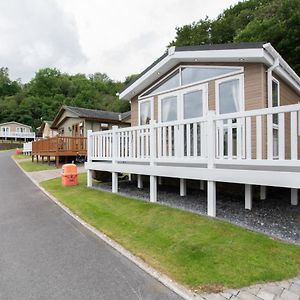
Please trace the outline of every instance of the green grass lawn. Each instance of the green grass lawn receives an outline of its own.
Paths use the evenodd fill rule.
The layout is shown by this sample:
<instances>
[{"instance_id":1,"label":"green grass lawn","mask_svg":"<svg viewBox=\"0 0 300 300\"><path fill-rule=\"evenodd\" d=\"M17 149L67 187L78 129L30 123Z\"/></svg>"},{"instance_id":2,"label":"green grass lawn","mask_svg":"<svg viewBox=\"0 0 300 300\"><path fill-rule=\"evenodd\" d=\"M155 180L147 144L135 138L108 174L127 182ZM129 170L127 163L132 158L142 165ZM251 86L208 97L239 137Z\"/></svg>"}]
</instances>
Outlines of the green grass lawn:
<instances>
[{"instance_id":1,"label":"green grass lawn","mask_svg":"<svg viewBox=\"0 0 300 300\"><path fill-rule=\"evenodd\" d=\"M16 155L18 154L14 154L13 156L12 154L13 159L17 160L22 159L28 159L29 160L30 159L31 161L31 156L22 154Z\"/></svg>"},{"instance_id":2,"label":"green grass lawn","mask_svg":"<svg viewBox=\"0 0 300 300\"><path fill-rule=\"evenodd\" d=\"M264 235L252 232L226 222L163 206L149 203L106 192L86 188L86 174L79 174L79 185L75 187L62 187L60 178L43 182L42 186L83 219L113 239L157 269L161 271L180 283L190 288L208 291L217 291L223 288L235 288L260 282L281 280L295 276L300 272L300 247L275 240Z\"/></svg>"},{"instance_id":3,"label":"green grass lawn","mask_svg":"<svg viewBox=\"0 0 300 300\"><path fill-rule=\"evenodd\" d=\"M19 165L27 172L40 171L47 170L51 170L55 169L55 166L51 165L49 166L48 164L39 162L40 163L34 162L33 163L30 159L29 161L25 161L19 162Z\"/></svg>"}]
</instances>

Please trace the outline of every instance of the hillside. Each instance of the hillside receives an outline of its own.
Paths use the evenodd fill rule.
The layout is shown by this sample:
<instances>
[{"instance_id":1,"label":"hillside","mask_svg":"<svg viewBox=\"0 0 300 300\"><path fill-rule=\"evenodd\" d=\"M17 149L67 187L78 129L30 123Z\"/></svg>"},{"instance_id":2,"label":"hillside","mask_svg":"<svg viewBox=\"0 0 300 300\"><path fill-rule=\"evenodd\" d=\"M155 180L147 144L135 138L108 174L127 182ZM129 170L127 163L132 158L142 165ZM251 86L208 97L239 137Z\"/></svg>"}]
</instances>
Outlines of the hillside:
<instances>
[{"instance_id":1,"label":"hillside","mask_svg":"<svg viewBox=\"0 0 300 300\"><path fill-rule=\"evenodd\" d=\"M123 83L114 81L105 74L99 73L87 76L83 74L71 75L63 73L56 69L52 69L48 68L39 70L31 81L24 85L17 81L10 80L7 68L0 68L0 123L13 120L30 125L36 128L40 126L41 120L52 120L58 111L61 105L68 105L121 112L129 110L130 106L128 102L118 100L116 94L126 83L129 79Z\"/></svg>"}]
</instances>

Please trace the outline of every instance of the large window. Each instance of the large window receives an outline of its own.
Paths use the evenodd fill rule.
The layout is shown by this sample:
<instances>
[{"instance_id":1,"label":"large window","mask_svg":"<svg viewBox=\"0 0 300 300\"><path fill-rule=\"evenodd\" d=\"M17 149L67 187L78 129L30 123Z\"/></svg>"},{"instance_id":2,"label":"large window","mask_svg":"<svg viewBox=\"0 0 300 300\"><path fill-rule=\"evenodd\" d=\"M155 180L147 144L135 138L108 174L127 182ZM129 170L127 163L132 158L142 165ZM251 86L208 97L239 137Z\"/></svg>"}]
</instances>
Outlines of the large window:
<instances>
[{"instance_id":1,"label":"large window","mask_svg":"<svg viewBox=\"0 0 300 300\"><path fill-rule=\"evenodd\" d=\"M183 115L184 119L187 119L201 117L203 116L203 91L201 90L195 90L197 91L192 91L187 93L183 95Z\"/></svg>"},{"instance_id":2,"label":"large window","mask_svg":"<svg viewBox=\"0 0 300 300\"><path fill-rule=\"evenodd\" d=\"M152 99L146 99L148 100L143 100L139 101L139 125L144 125L149 124L151 120L153 117L153 112L152 114L153 109L152 106L153 104Z\"/></svg>"},{"instance_id":3,"label":"large window","mask_svg":"<svg viewBox=\"0 0 300 300\"><path fill-rule=\"evenodd\" d=\"M146 92L144 95L155 94L160 92L169 90L179 87L180 80L179 79L179 71L175 71L177 72L173 73L166 78L162 81Z\"/></svg>"},{"instance_id":4,"label":"large window","mask_svg":"<svg viewBox=\"0 0 300 300\"><path fill-rule=\"evenodd\" d=\"M217 81L216 82L216 90L217 100L216 104L217 108L217 113L222 114L238 112L244 109L243 91L242 84L242 76L235 76Z\"/></svg>"},{"instance_id":5,"label":"large window","mask_svg":"<svg viewBox=\"0 0 300 300\"><path fill-rule=\"evenodd\" d=\"M198 82L201 81L220 76L221 75L225 75L229 73L235 72L236 70L235 68L205 67L184 67L181 72L182 84L182 85L186 85L194 82Z\"/></svg>"},{"instance_id":6,"label":"large window","mask_svg":"<svg viewBox=\"0 0 300 300\"><path fill-rule=\"evenodd\" d=\"M238 75L227 78L221 79L216 81L216 109L218 114L223 114L239 112L244 110L244 105L243 82L243 75ZM232 150L232 155L236 156L238 151L237 146L237 129L244 127L243 121L239 120L232 120L232 142L231 146ZM229 144L227 122L223 121L224 123L220 126L223 126L223 131L218 131L219 139L218 143L223 141L223 153L218 154L226 156L228 155ZM242 145L242 154L244 149L244 145ZM220 136L221 132L223 132L223 136ZM243 130L240 131L243 132Z\"/></svg>"},{"instance_id":7,"label":"large window","mask_svg":"<svg viewBox=\"0 0 300 300\"><path fill-rule=\"evenodd\" d=\"M211 80L220 78L225 76L232 75L243 72L243 67L210 66L180 66L162 79L162 80L155 84L140 96L140 98L150 95L159 94L163 92L174 90L180 88L178 87L183 87Z\"/></svg>"},{"instance_id":8,"label":"large window","mask_svg":"<svg viewBox=\"0 0 300 300\"><path fill-rule=\"evenodd\" d=\"M161 99L161 121L164 122L174 121L177 120L178 113L177 102L177 97L175 96L171 96L169 97L168 97Z\"/></svg>"}]
</instances>

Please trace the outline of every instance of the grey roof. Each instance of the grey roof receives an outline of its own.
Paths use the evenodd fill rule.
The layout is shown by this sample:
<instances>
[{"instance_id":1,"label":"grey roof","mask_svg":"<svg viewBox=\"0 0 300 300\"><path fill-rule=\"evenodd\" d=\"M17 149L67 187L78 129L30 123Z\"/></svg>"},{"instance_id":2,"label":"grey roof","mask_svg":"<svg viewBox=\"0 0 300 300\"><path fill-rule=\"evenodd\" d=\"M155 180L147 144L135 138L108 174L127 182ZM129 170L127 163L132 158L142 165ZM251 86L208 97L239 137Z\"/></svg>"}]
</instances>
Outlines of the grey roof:
<instances>
[{"instance_id":1,"label":"grey roof","mask_svg":"<svg viewBox=\"0 0 300 300\"><path fill-rule=\"evenodd\" d=\"M126 111L128 112L121 113L120 116L121 116L121 120L123 120L131 116L131 111Z\"/></svg>"},{"instance_id":2,"label":"grey roof","mask_svg":"<svg viewBox=\"0 0 300 300\"><path fill-rule=\"evenodd\" d=\"M244 42L240 43L236 43L218 44L206 44L202 45L184 46L179 46L175 47L175 52L192 51L197 51L218 50L222 50L243 49L252 49L263 48L263 45L267 42ZM167 56L168 52L167 51L155 61L143 71L134 79L127 84L120 92L122 92L125 90L141 77Z\"/></svg>"},{"instance_id":3,"label":"grey roof","mask_svg":"<svg viewBox=\"0 0 300 300\"><path fill-rule=\"evenodd\" d=\"M77 116L79 118L87 119L89 120L114 121L114 123L116 123L120 122L124 119L131 115L131 111L126 112L122 113L108 111L91 109L84 108L78 107L66 106L62 106L53 121L51 127L52 129L56 129L60 119L64 111L67 110L71 112Z\"/></svg>"},{"instance_id":4,"label":"grey roof","mask_svg":"<svg viewBox=\"0 0 300 300\"><path fill-rule=\"evenodd\" d=\"M91 109L83 108L78 107L64 106L64 108L83 118L94 119L114 120L121 120L127 117L132 113L130 111L123 113L114 112L108 111Z\"/></svg>"},{"instance_id":5,"label":"grey roof","mask_svg":"<svg viewBox=\"0 0 300 300\"><path fill-rule=\"evenodd\" d=\"M32 126L18 122L14 121L10 121L6 122L0 123L1 127L2 125L11 124L17 124L25 127L32 128Z\"/></svg>"}]
</instances>

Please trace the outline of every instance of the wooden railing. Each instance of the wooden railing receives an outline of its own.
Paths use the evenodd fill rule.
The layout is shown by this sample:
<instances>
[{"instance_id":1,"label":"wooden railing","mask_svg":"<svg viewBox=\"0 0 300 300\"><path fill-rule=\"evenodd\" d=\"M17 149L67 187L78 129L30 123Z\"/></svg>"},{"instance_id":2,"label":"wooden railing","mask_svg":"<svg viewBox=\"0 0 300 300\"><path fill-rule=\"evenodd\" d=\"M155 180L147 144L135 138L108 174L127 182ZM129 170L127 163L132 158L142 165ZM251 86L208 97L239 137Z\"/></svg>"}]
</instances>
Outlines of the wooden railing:
<instances>
[{"instance_id":1,"label":"wooden railing","mask_svg":"<svg viewBox=\"0 0 300 300\"><path fill-rule=\"evenodd\" d=\"M88 161L109 161L116 162L137 161L154 163L165 162L183 163L234 164L300 166L300 155L299 124L300 104L291 105L247 111L223 115L217 115L212 111L205 117L187 120L147 125L120 129L115 127L111 130L103 132L88 132Z\"/></svg>"},{"instance_id":2,"label":"wooden railing","mask_svg":"<svg viewBox=\"0 0 300 300\"><path fill-rule=\"evenodd\" d=\"M32 155L57 156L75 156L77 155L86 156L87 152L86 141L86 137L75 137L57 136L52 138L37 140L32 143Z\"/></svg>"}]
</instances>

